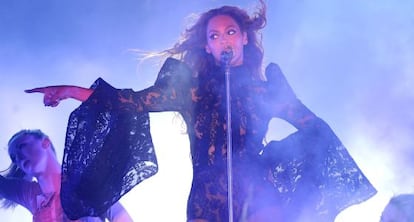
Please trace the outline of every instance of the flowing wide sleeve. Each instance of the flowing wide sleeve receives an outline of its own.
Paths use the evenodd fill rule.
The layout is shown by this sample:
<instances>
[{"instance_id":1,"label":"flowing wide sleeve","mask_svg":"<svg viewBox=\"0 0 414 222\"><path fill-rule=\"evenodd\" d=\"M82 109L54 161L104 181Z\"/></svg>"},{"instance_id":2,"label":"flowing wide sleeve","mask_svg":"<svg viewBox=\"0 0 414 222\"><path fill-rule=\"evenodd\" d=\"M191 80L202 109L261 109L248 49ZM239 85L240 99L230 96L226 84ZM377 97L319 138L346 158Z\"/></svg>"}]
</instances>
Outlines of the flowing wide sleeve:
<instances>
[{"instance_id":1,"label":"flowing wide sleeve","mask_svg":"<svg viewBox=\"0 0 414 222\"><path fill-rule=\"evenodd\" d=\"M297 214L302 209L307 209L317 214L315 217L323 218L327 216L338 213L351 205L361 203L376 194L376 190L358 166L346 148L328 125L321 119L316 117L309 122L310 127L298 131L279 141L272 141L264 149L263 156L267 162L271 167L271 179L275 187L288 205L288 209L293 209L293 214ZM289 86L280 82L286 82L280 70L276 67L268 70L275 73L267 73L271 79L269 87L273 89L278 89L282 84L282 91L292 92L292 90L286 90ZM296 96L291 93L288 97L293 98Z\"/></svg>"},{"instance_id":2,"label":"flowing wide sleeve","mask_svg":"<svg viewBox=\"0 0 414 222\"><path fill-rule=\"evenodd\" d=\"M288 204L290 210L303 207L315 212L317 217L324 218L324 216L335 215L349 206L363 202L373 196L377 191L363 173L344 146L326 123L319 119L317 125L317 129L306 131L298 131L284 139L280 141L273 141L268 144L265 149L265 155L272 168L272 180L274 185Z\"/></svg>"},{"instance_id":3,"label":"flowing wide sleeve","mask_svg":"<svg viewBox=\"0 0 414 222\"><path fill-rule=\"evenodd\" d=\"M62 166L61 200L63 209L70 219L77 219L87 216L99 216L103 214L118 200L135 186L144 180L154 175L159 170L150 132L149 114L145 112L137 112L132 106L126 106L119 101L119 94L123 91L114 88L99 78L92 86L94 92L87 101L83 102L80 106L71 113L68 122Z\"/></svg>"}]
</instances>

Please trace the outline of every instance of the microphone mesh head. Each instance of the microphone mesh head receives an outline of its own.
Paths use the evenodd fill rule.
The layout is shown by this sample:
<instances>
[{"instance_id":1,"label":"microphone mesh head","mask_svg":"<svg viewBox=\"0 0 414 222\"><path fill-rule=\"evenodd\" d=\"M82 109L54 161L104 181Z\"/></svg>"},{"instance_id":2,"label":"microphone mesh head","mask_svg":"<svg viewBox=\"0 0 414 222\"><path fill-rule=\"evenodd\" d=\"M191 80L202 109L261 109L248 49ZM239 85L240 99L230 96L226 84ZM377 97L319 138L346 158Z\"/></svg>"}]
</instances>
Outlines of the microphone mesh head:
<instances>
[{"instance_id":1,"label":"microphone mesh head","mask_svg":"<svg viewBox=\"0 0 414 222\"><path fill-rule=\"evenodd\" d=\"M222 64L226 65L230 65L229 64L233 56L233 52L231 48L229 48L227 49L223 51L222 51L221 55L221 59L220 59Z\"/></svg>"}]
</instances>

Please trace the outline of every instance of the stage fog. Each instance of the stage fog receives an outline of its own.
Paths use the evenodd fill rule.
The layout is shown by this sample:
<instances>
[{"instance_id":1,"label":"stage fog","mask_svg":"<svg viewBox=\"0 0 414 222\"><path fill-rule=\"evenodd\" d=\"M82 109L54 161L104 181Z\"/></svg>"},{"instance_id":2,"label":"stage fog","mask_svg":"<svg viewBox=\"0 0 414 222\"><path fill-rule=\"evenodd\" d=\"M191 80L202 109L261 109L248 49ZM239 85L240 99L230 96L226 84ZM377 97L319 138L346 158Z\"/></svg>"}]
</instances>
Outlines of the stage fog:
<instances>
[{"instance_id":1,"label":"stage fog","mask_svg":"<svg viewBox=\"0 0 414 222\"><path fill-rule=\"evenodd\" d=\"M357 1L302 1L268 1L268 22L263 34L265 53L265 64L272 62L278 63L300 100L332 127L378 192L374 197L363 203L346 209L337 218L337 222L379 221L380 213L390 197L396 194L414 192L414 162L414 143L412 139L414 132L414 8L413 2L403 0ZM100 76L117 88L143 89L155 81L160 64L157 60L140 61L135 50L158 51L170 47L178 38L192 14L225 4L237 5L254 11L256 2L251 0L199 1L190 0L96 1L38 1L4 1L0 3L0 102L1 106L0 151L0 170L6 169L10 163L7 152L7 142L11 135L23 128L39 128L49 135L57 149L58 156L62 157L68 115L81 103L74 101L65 101L56 108L44 107L41 94L25 94L25 89L41 86L60 84L70 84L88 87ZM185 221L186 203L191 183L191 168L189 144L182 119L174 113L151 114L151 130L159 165L159 173L139 185L120 200L136 221ZM283 138L295 129L286 123L276 119L270 125L267 140ZM4 221L31 221L31 214L19 206L14 211L0 209L0 217Z\"/></svg>"}]
</instances>

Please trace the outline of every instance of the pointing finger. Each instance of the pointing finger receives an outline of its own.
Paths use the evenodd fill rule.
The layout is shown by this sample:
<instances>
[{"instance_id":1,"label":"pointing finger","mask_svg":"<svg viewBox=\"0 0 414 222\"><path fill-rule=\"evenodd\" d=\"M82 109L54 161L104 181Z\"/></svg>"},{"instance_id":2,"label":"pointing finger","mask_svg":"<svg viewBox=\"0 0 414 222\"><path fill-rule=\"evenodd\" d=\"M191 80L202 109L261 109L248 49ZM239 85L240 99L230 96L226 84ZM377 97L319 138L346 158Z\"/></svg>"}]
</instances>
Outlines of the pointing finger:
<instances>
[{"instance_id":1,"label":"pointing finger","mask_svg":"<svg viewBox=\"0 0 414 222\"><path fill-rule=\"evenodd\" d=\"M44 93L45 88L41 87L40 88L36 88L30 89L25 90L24 92L29 93Z\"/></svg>"}]
</instances>

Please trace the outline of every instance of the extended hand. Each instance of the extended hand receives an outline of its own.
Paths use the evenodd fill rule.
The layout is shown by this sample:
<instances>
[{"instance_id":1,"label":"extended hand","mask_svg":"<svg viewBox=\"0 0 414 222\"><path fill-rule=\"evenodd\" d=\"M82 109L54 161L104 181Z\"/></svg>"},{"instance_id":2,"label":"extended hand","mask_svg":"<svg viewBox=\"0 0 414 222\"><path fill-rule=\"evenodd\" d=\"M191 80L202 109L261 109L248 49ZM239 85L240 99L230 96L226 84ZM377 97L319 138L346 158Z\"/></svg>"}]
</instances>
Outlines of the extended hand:
<instances>
[{"instance_id":1,"label":"extended hand","mask_svg":"<svg viewBox=\"0 0 414 222\"><path fill-rule=\"evenodd\" d=\"M43 101L45 106L49 106L54 107L58 106L60 101L64 99L68 98L66 94L66 90L69 86L47 86L45 87L41 87L25 90L26 93L43 93L44 95Z\"/></svg>"}]
</instances>

